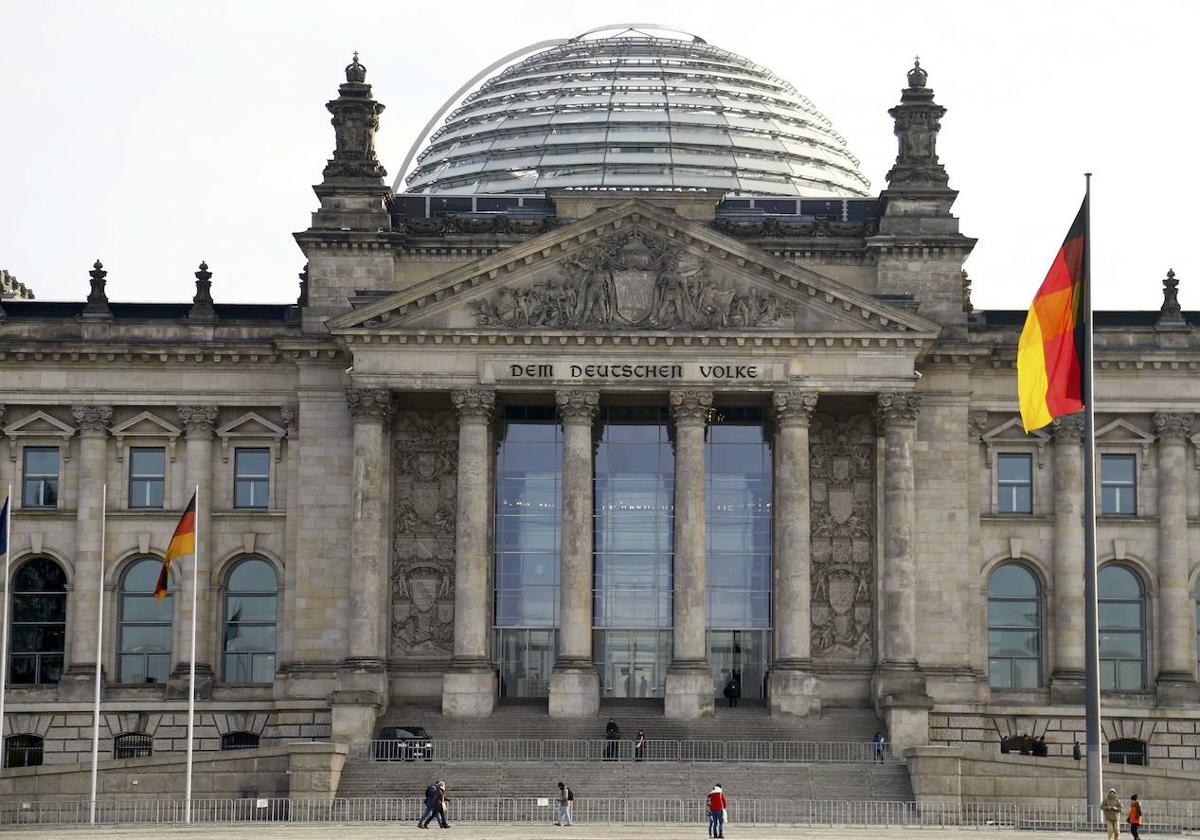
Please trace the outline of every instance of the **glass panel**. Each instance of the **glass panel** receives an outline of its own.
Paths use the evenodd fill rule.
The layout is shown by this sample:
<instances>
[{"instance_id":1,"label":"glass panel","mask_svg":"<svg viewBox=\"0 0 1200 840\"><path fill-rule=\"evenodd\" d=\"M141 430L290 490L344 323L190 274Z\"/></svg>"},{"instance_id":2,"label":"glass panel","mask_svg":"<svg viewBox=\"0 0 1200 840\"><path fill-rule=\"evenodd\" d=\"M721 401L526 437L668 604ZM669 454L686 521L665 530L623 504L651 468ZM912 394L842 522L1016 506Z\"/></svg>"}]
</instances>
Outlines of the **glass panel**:
<instances>
[{"instance_id":1,"label":"glass panel","mask_svg":"<svg viewBox=\"0 0 1200 840\"><path fill-rule=\"evenodd\" d=\"M48 477L57 478L59 471L59 449L55 447L38 448L28 447L24 451L24 474L28 477Z\"/></svg>"},{"instance_id":2,"label":"glass panel","mask_svg":"<svg viewBox=\"0 0 1200 840\"><path fill-rule=\"evenodd\" d=\"M122 653L147 652L170 652L171 628L167 626L156 625L152 626L134 625L126 625L122 627L120 645Z\"/></svg>"},{"instance_id":3,"label":"glass panel","mask_svg":"<svg viewBox=\"0 0 1200 840\"><path fill-rule=\"evenodd\" d=\"M235 622L256 621L264 621L274 623L276 619L276 612L277 598L273 595L248 596L243 595L229 595L227 599L227 621Z\"/></svg>"},{"instance_id":4,"label":"glass panel","mask_svg":"<svg viewBox=\"0 0 1200 840\"><path fill-rule=\"evenodd\" d=\"M1134 483L1135 459L1133 455L1102 455L1102 483L1119 483L1130 484Z\"/></svg>"},{"instance_id":5,"label":"glass panel","mask_svg":"<svg viewBox=\"0 0 1200 840\"><path fill-rule=\"evenodd\" d=\"M147 593L153 593L164 562L156 557L136 561L128 567L122 578L121 588L124 592Z\"/></svg>"},{"instance_id":6,"label":"glass panel","mask_svg":"<svg viewBox=\"0 0 1200 840\"><path fill-rule=\"evenodd\" d=\"M276 576L273 567L265 561L255 558L251 558L238 563L230 574L227 588L229 592L268 593L275 593L277 586Z\"/></svg>"},{"instance_id":7,"label":"glass panel","mask_svg":"<svg viewBox=\"0 0 1200 840\"><path fill-rule=\"evenodd\" d=\"M255 683L269 683L273 681L275 670L275 658L274 654L255 654L252 663L251 681Z\"/></svg>"},{"instance_id":8,"label":"glass panel","mask_svg":"<svg viewBox=\"0 0 1200 840\"><path fill-rule=\"evenodd\" d=\"M1038 594L1038 585L1035 577L1028 569L1021 565L1014 563L1005 563L997 568L990 577L988 591L990 597L1017 597L1036 598Z\"/></svg>"},{"instance_id":9,"label":"glass panel","mask_svg":"<svg viewBox=\"0 0 1200 840\"><path fill-rule=\"evenodd\" d=\"M1011 630L989 630L989 653L995 657L1036 657L1038 653L1038 631Z\"/></svg>"},{"instance_id":10,"label":"glass panel","mask_svg":"<svg viewBox=\"0 0 1200 840\"><path fill-rule=\"evenodd\" d=\"M276 629L274 625L255 625L227 623L225 634L225 650L230 652L253 651L274 651L276 642Z\"/></svg>"},{"instance_id":11,"label":"glass panel","mask_svg":"<svg viewBox=\"0 0 1200 840\"><path fill-rule=\"evenodd\" d=\"M1036 628L1039 624L1038 602L1034 601L990 599L988 603L988 625L992 628Z\"/></svg>"},{"instance_id":12,"label":"glass panel","mask_svg":"<svg viewBox=\"0 0 1200 840\"><path fill-rule=\"evenodd\" d=\"M1139 690L1144 688L1142 663L1138 661L1120 661L1118 665L1118 687L1123 690Z\"/></svg>"},{"instance_id":13,"label":"glass panel","mask_svg":"<svg viewBox=\"0 0 1200 840\"><path fill-rule=\"evenodd\" d=\"M1140 598L1142 591L1139 578L1125 566L1115 565L1107 565L1098 572L1098 585L1099 597L1102 599L1122 596Z\"/></svg>"},{"instance_id":14,"label":"glass panel","mask_svg":"<svg viewBox=\"0 0 1200 840\"><path fill-rule=\"evenodd\" d=\"M66 610L66 595L20 595L14 593L12 603L14 623L31 622L64 622Z\"/></svg>"},{"instance_id":15,"label":"glass panel","mask_svg":"<svg viewBox=\"0 0 1200 840\"><path fill-rule=\"evenodd\" d=\"M238 448L235 455L236 474L239 478L244 477L249 478L266 477L269 473L269 449L248 449Z\"/></svg>"},{"instance_id":16,"label":"glass panel","mask_svg":"<svg viewBox=\"0 0 1200 840\"><path fill-rule=\"evenodd\" d=\"M998 454L997 459L997 470L999 481L1004 482L1030 483L1032 478L1032 459L1030 455L1024 454Z\"/></svg>"},{"instance_id":17,"label":"glass panel","mask_svg":"<svg viewBox=\"0 0 1200 840\"><path fill-rule=\"evenodd\" d=\"M1142 606L1140 601L1128 602L1107 600L1100 603L1099 610L1099 621L1101 629L1125 629L1140 630L1142 626Z\"/></svg>"},{"instance_id":18,"label":"glass panel","mask_svg":"<svg viewBox=\"0 0 1200 840\"><path fill-rule=\"evenodd\" d=\"M161 448L132 448L130 452L130 468L131 476L141 478L162 478L165 473L165 451Z\"/></svg>"},{"instance_id":19,"label":"glass panel","mask_svg":"<svg viewBox=\"0 0 1200 840\"><path fill-rule=\"evenodd\" d=\"M1032 689L1040 686L1040 664L1038 659L1013 659L1012 664L1012 688L1019 688Z\"/></svg>"},{"instance_id":20,"label":"glass panel","mask_svg":"<svg viewBox=\"0 0 1200 840\"><path fill-rule=\"evenodd\" d=\"M121 622L155 622L170 623L172 619L172 596L168 594L161 601L156 599L151 595L122 595L121 614Z\"/></svg>"}]
</instances>

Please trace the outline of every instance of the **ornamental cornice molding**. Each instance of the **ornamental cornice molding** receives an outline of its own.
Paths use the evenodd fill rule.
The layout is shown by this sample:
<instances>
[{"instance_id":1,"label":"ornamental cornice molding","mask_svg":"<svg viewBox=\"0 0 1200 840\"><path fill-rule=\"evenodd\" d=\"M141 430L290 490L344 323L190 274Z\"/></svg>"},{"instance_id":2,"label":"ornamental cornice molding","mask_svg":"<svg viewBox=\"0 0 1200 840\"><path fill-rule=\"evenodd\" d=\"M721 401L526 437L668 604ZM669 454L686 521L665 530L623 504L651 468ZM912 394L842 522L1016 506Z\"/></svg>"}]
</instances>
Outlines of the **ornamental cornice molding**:
<instances>
[{"instance_id":1,"label":"ornamental cornice molding","mask_svg":"<svg viewBox=\"0 0 1200 840\"><path fill-rule=\"evenodd\" d=\"M874 416L882 428L905 428L915 426L922 397L914 392L888 392L877 394L874 409Z\"/></svg>"},{"instance_id":2,"label":"ornamental cornice molding","mask_svg":"<svg viewBox=\"0 0 1200 840\"><path fill-rule=\"evenodd\" d=\"M792 426L807 427L817 405L819 394L814 391L789 390L774 391L772 402L776 423L782 427Z\"/></svg>"},{"instance_id":3,"label":"ornamental cornice molding","mask_svg":"<svg viewBox=\"0 0 1200 840\"><path fill-rule=\"evenodd\" d=\"M555 399L560 417L565 421L582 421L590 423L596 415L599 409L599 399L600 393L598 389L571 388L558 390L555 394Z\"/></svg>"},{"instance_id":4,"label":"ornamental cornice molding","mask_svg":"<svg viewBox=\"0 0 1200 840\"><path fill-rule=\"evenodd\" d=\"M451 403L462 419L472 418L486 421L490 419L494 413L496 402L496 395L493 390L472 388L468 389L451 390L450 394Z\"/></svg>"},{"instance_id":5,"label":"ornamental cornice molding","mask_svg":"<svg viewBox=\"0 0 1200 840\"><path fill-rule=\"evenodd\" d=\"M669 391L669 402L670 410L676 426L699 425L706 424L712 407L713 395L711 391L695 389L679 389Z\"/></svg>"},{"instance_id":6,"label":"ornamental cornice molding","mask_svg":"<svg viewBox=\"0 0 1200 840\"><path fill-rule=\"evenodd\" d=\"M696 332L672 332L606 333L556 330L519 333L495 330L462 331L440 330L397 330L389 332L364 330L357 332L340 333L338 339L348 347L376 345L525 346L600 346L762 348L852 350L878 348L889 348L921 351L933 342L933 337L913 334L891 335L876 333L841 334L837 335L793 333L779 335L763 334ZM302 356L303 352L295 352L294 357Z\"/></svg>"}]
</instances>

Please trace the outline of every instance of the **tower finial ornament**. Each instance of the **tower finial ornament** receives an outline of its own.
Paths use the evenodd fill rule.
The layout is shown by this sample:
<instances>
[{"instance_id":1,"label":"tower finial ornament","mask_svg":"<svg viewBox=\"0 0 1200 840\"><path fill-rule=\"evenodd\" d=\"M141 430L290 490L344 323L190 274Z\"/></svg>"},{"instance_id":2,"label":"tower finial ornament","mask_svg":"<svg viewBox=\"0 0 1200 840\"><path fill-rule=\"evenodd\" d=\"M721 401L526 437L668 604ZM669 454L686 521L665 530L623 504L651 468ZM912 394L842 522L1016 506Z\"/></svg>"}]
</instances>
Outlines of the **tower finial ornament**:
<instances>
[{"instance_id":1,"label":"tower finial ornament","mask_svg":"<svg viewBox=\"0 0 1200 840\"><path fill-rule=\"evenodd\" d=\"M111 318L112 316L106 292L106 273L101 262L98 258L89 273L90 281L90 291L83 312L84 316L90 318Z\"/></svg>"},{"instance_id":2,"label":"tower finial ornament","mask_svg":"<svg viewBox=\"0 0 1200 840\"><path fill-rule=\"evenodd\" d=\"M908 72L907 76L908 82L910 88L920 88L924 87L928 78L928 73L921 67L919 57L917 55L914 60L914 65Z\"/></svg>"},{"instance_id":3,"label":"tower finial ornament","mask_svg":"<svg viewBox=\"0 0 1200 840\"><path fill-rule=\"evenodd\" d=\"M196 279L196 293L193 299L193 304L187 317L192 320L214 320L216 316L213 299L211 293L211 279L213 275L208 269L206 262L202 261L199 265L199 269L194 275Z\"/></svg>"},{"instance_id":4,"label":"tower finial ornament","mask_svg":"<svg viewBox=\"0 0 1200 840\"><path fill-rule=\"evenodd\" d=\"M374 137L379 124L379 115L385 107L373 99L370 85L365 83L366 69L359 61L356 51L351 64L345 67L346 82L340 85L338 98L327 103L326 107L333 116L336 143L334 153L323 173L326 178L339 177L369 178L373 181L381 181L386 172L377 159L374 144Z\"/></svg>"},{"instance_id":5,"label":"tower finial ornament","mask_svg":"<svg viewBox=\"0 0 1200 840\"><path fill-rule=\"evenodd\" d=\"M1178 298L1178 290L1179 282L1172 268L1168 270L1162 282L1163 288L1163 302L1160 308L1160 314L1158 320L1158 325L1181 325L1186 323Z\"/></svg>"},{"instance_id":6,"label":"tower finial ornament","mask_svg":"<svg viewBox=\"0 0 1200 840\"><path fill-rule=\"evenodd\" d=\"M361 84L365 82L366 68L359 61L359 54L354 50L352 62L345 69L347 82L352 83Z\"/></svg>"}]
</instances>

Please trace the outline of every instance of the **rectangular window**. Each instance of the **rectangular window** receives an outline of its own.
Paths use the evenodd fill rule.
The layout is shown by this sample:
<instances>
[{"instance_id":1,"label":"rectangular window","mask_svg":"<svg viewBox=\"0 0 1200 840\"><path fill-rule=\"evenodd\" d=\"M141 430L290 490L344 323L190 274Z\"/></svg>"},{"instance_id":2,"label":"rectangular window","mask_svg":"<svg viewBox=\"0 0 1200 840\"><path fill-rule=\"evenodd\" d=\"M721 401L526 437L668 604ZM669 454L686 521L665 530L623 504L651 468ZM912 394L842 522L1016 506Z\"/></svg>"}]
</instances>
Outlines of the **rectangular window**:
<instances>
[{"instance_id":1,"label":"rectangular window","mask_svg":"<svg viewBox=\"0 0 1200 840\"><path fill-rule=\"evenodd\" d=\"M130 453L129 478L129 504L130 508L151 509L161 509L164 505L165 473L165 448L131 448Z\"/></svg>"},{"instance_id":2,"label":"rectangular window","mask_svg":"<svg viewBox=\"0 0 1200 840\"><path fill-rule=\"evenodd\" d=\"M1136 459L1134 455L1114 454L1103 454L1101 458L1101 514L1106 515L1136 516Z\"/></svg>"},{"instance_id":3,"label":"rectangular window","mask_svg":"<svg viewBox=\"0 0 1200 840\"><path fill-rule=\"evenodd\" d=\"M1000 514L1032 514L1032 456L1028 454L1001 453L997 455L997 509Z\"/></svg>"},{"instance_id":4,"label":"rectangular window","mask_svg":"<svg viewBox=\"0 0 1200 840\"><path fill-rule=\"evenodd\" d=\"M235 483L234 508L253 508L264 509L268 507L269 467L270 450L263 448L240 448L235 450Z\"/></svg>"},{"instance_id":5,"label":"rectangular window","mask_svg":"<svg viewBox=\"0 0 1200 840\"><path fill-rule=\"evenodd\" d=\"M57 507L59 491L59 449L55 447L26 447L24 451L23 472L23 506L29 508L52 508Z\"/></svg>"}]
</instances>

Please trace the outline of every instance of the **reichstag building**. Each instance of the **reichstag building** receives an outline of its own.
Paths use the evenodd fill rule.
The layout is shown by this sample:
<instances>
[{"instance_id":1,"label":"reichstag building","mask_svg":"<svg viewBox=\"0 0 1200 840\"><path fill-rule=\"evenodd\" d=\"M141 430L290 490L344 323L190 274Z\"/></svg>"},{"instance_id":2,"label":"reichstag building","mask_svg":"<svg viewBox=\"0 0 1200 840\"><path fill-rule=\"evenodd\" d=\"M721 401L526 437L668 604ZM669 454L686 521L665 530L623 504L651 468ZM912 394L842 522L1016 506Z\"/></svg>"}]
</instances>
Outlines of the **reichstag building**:
<instances>
[{"instance_id":1,"label":"reichstag building","mask_svg":"<svg viewBox=\"0 0 1200 840\"><path fill-rule=\"evenodd\" d=\"M1010 734L1044 735L1059 755L1083 732L1082 425L1075 416L1026 435L1016 413L1015 348L1025 311L974 310L963 264L977 240L960 232L951 180L936 145L947 111L919 63L877 83L892 90L897 156L881 189L871 187L843 138L809 99L761 65L688 34L615 28L538 46L489 69L446 105L391 185L373 144L383 110L356 55L330 102L334 142L308 229L295 234L300 285L294 304L220 304L220 266L198 266L194 299L173 303L110 302L104 266L92 266L87 300L45 303L6 273L0 313L0 485L14 484L6 759L17 764L35 746L45 763L87 760L95 663L104 668L102 750L183 751L178 701L186 695L192 592L190 560L173 567L169 597L156 602L152 588L176 520L198 484L200 749L300 737L364 741L391 709L437 703L445 717L488 717L500 703L542 703L551 717L599 717L608 698L643 698L671 719L710 716L729 685L778 716L809 716L829 707L874 707L895 745L993 743ZM1097 312L1101 668L1107 737L1159 766L1196 767L1200 714L1196 627L1200 507L1198 314L1181 311L1169 274L1160 311ZM986 278L1034 289L1041 277Z\"/></svg>"}]
</instances>

